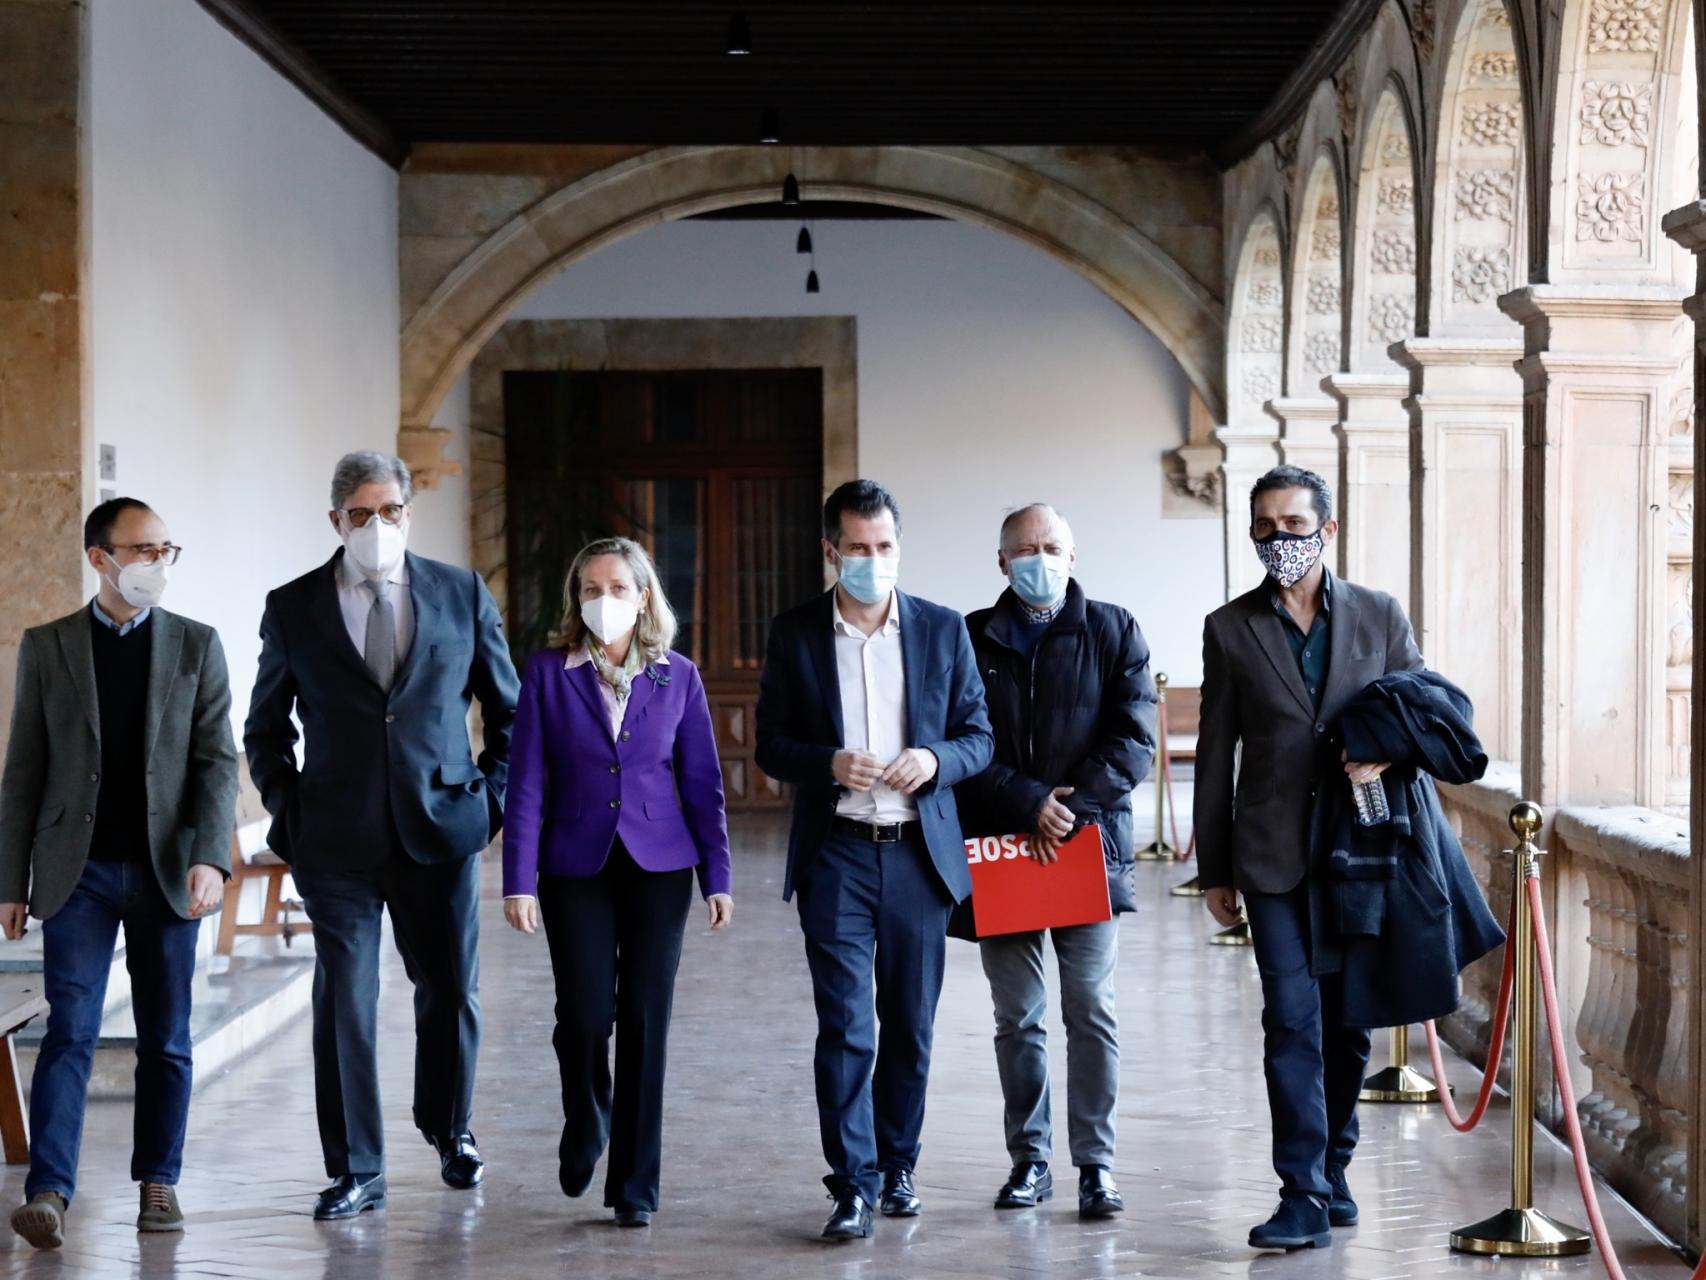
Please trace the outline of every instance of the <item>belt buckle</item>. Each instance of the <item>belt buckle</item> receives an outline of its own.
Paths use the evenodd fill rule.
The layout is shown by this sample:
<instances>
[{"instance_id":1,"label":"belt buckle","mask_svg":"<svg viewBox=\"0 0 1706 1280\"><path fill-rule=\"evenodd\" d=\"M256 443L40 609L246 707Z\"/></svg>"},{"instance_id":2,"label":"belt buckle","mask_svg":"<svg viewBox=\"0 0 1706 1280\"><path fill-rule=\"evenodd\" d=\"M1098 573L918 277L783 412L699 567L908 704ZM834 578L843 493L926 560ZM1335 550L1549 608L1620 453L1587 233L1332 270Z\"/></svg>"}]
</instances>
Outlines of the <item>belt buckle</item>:
<instances>
[{"instance_id":1,"label":"belt buckle","mask_svg":"<svg viewBox=\"0 0 1706 1280\"><path fill-rule=\"evenodd\" d=\"M888 843L898 843L900 839L900 825L896 823L881 824L872 822L870 826L872 842L877 844Z\"/></svg>"}]
</instances>

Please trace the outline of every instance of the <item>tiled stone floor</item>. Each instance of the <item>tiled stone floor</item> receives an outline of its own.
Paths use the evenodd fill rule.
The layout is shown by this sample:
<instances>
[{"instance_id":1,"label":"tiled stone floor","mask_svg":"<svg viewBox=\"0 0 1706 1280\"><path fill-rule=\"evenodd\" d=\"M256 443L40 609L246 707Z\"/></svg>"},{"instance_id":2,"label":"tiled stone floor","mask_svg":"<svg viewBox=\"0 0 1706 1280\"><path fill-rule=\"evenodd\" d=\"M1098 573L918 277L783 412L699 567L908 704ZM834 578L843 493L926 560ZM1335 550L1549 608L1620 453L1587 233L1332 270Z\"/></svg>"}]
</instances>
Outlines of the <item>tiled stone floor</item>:
<instances>
[{"instance_id":1,"label":"tiled stone floor","mask_svg":"<svg viewBox=\"0 0 1706 1280\"><path fill-rule=\"evenodd\" d=\"M880 1220L874 1241L827 1247L815 1239L825 1214L810 1070L813 1028L808 979L794 912L780 901L780 827L744 821L738 829L736 924L715 938L693 917L676 1001L662 1209L651 1231L616 1231L593 1193L578 1202L560 1196L553 1166L559 1113L550 1036L552 993L544 939L518 937L502 925L495 865L485 875L483 1000L487 1017L476 1129L490 1171L483 1190L457 1194L439 1184L435 1157L408 1126L411 1021L400 963L387 957L381 1063L388 1092L391 1205L352 1224L315 1224L308 1214L321 1179L306 1021L197 1094L181 1191L190 1227L180 1238L139 1238L134 1231L135 1193L126 1176L131 1112L125 1103L92 1106L70 1245L59 1255L36 1255L8 1234L0 1243L0 1273L9 1276L100 1277L638 1277L1165 1277L1171 1280L1254 1275L1359 1280L1456 1274L1601 1276L1596 1259L1534 1262L1466 1258L1447 1251L1446 1233L1507 1203L1508 1112L1498 1103L1481 1131L1460 1137L1432 1110L1369 1106L1352 1182L1363 1206L1363 1225L1336 1233L1333 1248L1288 1256L1257 1254L1243 1244L1248 1226L1269 1211L1274 1195L1259 1058L1259 991L1248 950L1203 946L1209 923L1199 903L1164 895L1186 872L1167 865L1138 868L1147 901L1122 923L1120 1006L1124 1063L1117 1174L1130 1210L1109 1224L1080 1224L1071 1193L1037 1211L997 1215L988 1204L1005 1171L987 989L972 947L951 941L920 1176L925 1215L902 1226ZM1688 1270L1619 1205L1607 1206L1631 1278L1685 1277ZM1573 1222L1583 1220L1566 1159L1542 1138L1536 1179L1540 1206ZM1064 1049L1057 1037L1057 1113L1064 1117ZM3 1174L6 1200L21 1193L22 1170ZM1453 1058L1461 1093L1475 1082L1472 1070Z\"/></svg>"}]
</instances>

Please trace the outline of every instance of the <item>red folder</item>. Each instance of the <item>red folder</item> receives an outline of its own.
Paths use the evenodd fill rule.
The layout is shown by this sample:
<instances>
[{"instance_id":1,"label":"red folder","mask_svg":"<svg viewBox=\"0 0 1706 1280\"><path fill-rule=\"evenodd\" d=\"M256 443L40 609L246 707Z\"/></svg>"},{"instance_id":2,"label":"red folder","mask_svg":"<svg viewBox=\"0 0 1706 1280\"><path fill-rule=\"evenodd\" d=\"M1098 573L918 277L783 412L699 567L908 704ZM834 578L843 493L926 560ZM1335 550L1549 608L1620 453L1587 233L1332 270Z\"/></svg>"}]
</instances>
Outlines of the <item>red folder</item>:
<instances>
[{"instance_id":1,"label":"red folder","mask_svg":"<svg viewBox=\"0 0 1706 1280\"><path fill-rule=\"evenodd\" d=\"M976 930L979 937L1106 921L1112 918L1100 828L1091 823L1059 847L1057 860L1045 867L1030 855L1031 834L967 838L965 842L973 888L972 904Z\"/></svg>"}]
</instances>

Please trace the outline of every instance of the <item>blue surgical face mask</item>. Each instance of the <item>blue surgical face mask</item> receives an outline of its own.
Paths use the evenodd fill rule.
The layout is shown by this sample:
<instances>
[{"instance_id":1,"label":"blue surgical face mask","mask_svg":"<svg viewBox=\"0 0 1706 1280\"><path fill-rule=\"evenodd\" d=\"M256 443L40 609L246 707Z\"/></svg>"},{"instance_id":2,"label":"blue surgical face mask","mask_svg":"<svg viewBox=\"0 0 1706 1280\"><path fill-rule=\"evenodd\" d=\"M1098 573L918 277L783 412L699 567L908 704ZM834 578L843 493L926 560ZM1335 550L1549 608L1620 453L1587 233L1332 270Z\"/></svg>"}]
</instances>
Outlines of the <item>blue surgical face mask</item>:
<instances>
[{"instance_id":1,"label":"blue surgical face mask","mask_svg":"<svg viewBox=\"0 0 1706 1280\"><path fill-rule=\"evenodd\" d=\"M876 605L885 600L894 589L898 580L899 557L893 556L858 557L838 555L839 579L841 585L856 599L867 605Z\"/></svg>"},{"instance_id":2,"label":"blue surgical face mask","mask_svg":"<svg viewBox=\"0 0 1706 1280\"><path fill-rule=\"evenodd\" d=\"M1010 558L1008 562L1009 577L1014 591L1024 603L1038 609L1048 607L1058 601L1065 592L1070 574L1070 564L1066 556L1044 553L1035 555Z\"/></svg>"}]
</instances>

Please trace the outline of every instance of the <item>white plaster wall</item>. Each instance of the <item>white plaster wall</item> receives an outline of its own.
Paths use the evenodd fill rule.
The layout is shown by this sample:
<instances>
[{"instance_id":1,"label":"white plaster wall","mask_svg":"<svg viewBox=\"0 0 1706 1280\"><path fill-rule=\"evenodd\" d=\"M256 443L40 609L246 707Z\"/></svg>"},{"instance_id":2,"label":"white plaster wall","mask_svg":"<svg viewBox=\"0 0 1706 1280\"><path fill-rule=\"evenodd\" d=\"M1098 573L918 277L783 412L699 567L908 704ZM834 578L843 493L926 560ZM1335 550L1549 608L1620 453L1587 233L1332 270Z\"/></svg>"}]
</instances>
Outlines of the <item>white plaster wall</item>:
<instances>
[{"instance_id":1,"label":"white plaster wall","mask_svg":"<svg viewBox=\"0 0 1706 1280\"><path fill-rule=\"evenodd\" d=\"M91 505L103 486L141 498L157 508L186 552L171 581L167 607L218 626L231 665L234 721L241 726L256 668L259 620L266 591L324 560L337 545L326 519L328 480L337 456L351 448L393 448L398 417L397 178L190 0L90 0L89 325L92 414L86 496ZM117 485L96 480L94 445L118 447Z\"/></svg>"},{"instance_id":2,"label":"white plaster wall","mask_svg":"<svg viewBox=\"0 0 1706 1280\"><path fill-rule=\"evenodd\" d=\"M905 516L903 585L916 593L966 611L990 602L1004 585L994 562L999 522L1008 508L1030 500L1051 500L1069 516L1080 546L1080 576L1089 593L1132 608L1152 643L1158 666L1183 685L1199 683L1201 618L1224 599L1222 525L1216 518L1161 520L1161 454L1186 442L1187 381L1160 342L1087 281L1033 248L996 233L954 222L870 221L820 224L813 228L823 292L805 295L806 259L795 254L796 223L676 222L643 232L555 276L524 302L514 318L714 317L852 314L858 321L859 469L894 489ZM466 511L465 477L421 502ZM454 428L460 418L454 394L438 421ZM447 452L466 457L465 430Z\"/></svg>"}]
</instances>

